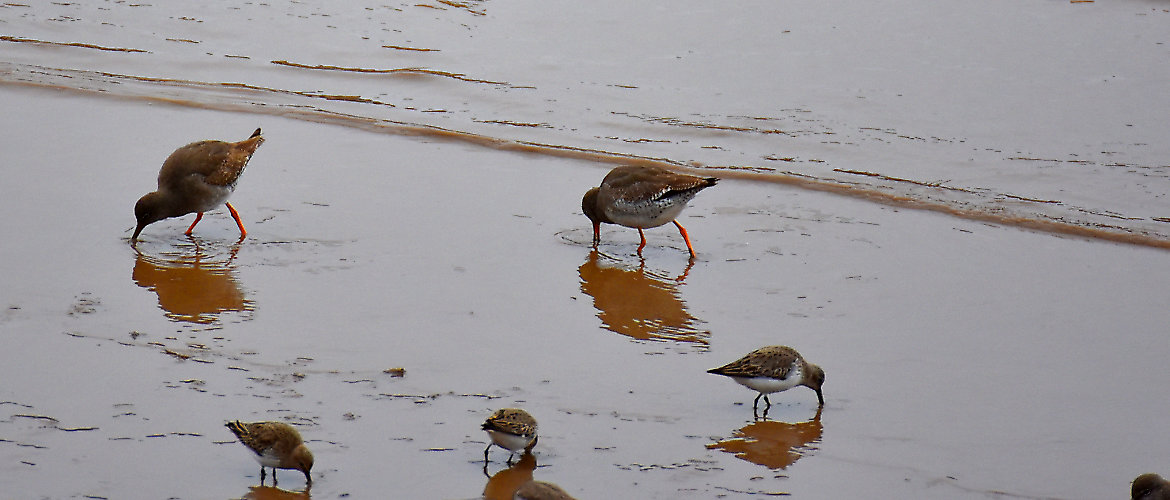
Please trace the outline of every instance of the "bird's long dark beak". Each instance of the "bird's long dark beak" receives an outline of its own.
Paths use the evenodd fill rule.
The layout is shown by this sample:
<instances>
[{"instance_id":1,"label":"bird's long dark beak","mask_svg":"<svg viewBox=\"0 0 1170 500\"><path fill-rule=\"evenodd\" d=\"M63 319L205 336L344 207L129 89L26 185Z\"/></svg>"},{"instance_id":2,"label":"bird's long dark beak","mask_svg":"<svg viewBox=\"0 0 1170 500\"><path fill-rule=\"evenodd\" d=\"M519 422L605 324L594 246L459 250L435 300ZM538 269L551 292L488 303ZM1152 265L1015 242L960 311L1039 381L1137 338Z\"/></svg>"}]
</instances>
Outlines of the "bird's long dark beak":
<instances>
[{"instance_id":1,"label":"bird's long dark beak","mask_svg":"<svg viewBox=\"0 0 1170 500\"><path fill-rule=\"evenodd\" d=\"M822 408L824 405L824 401L822 393L819 389L816 391L818 398L819 404Z\"/></svg>"}]
</instances>

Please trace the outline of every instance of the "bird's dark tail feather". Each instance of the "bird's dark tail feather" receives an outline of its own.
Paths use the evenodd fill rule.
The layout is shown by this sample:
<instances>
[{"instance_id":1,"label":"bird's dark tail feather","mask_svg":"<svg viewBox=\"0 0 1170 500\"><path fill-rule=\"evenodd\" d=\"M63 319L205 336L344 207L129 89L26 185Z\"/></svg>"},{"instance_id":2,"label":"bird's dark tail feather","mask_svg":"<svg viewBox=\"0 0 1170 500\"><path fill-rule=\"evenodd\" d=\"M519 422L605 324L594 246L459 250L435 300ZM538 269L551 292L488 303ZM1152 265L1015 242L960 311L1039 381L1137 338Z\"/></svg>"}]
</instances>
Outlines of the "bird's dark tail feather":
<instances>
[{"instance_id":1,"label":"bird's dark tail feather","mask_svg":"<svg viewBox=\"0 0 1170 500\"><path fill-rule=\"evenodd\" d=\"M235 434L237 438L241 438L243 435L248 434L247 430L238 420L234 422L228 422L224 425Z\"/></svg>"}]
</instances>

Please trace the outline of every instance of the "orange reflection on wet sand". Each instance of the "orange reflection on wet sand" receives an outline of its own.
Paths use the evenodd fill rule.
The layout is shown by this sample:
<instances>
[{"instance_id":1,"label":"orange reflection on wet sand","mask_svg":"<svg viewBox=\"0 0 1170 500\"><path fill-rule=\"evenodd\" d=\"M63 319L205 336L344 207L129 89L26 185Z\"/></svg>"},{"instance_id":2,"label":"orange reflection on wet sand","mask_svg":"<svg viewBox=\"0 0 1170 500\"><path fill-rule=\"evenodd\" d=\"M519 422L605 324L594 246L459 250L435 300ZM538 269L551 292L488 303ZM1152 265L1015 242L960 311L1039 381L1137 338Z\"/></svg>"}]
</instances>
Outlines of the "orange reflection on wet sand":
<instances>
[{"instance_id":1,"label":"orange reflection on wet sand","mask_svg":"<svg viewBox=\"0 0 1170 500\"><path fill-rule=\"evenodd\" d=\"M247 494L241 497L246 500L308 500L311 498L308 491L298 492L284 490L276 487L264 486L252 486Z\"/></svg>"},{"instance_id":2,"label":"orange reflection on wet sand","mask_svg":"<svg viewBox=\"0 0 1170 500\"><path fill-rule=\"evenodd\" d=\"M644 260L635 269L622 265L619 261L592 250L586 262L579 267L582 292L592 297L600 319L607 330L639 340L667 340L694 344L703 347L708 346L710 332L697 329L695 325L701 321L689 314L679 292L691 265L679 276L673 279L645 269Z\"/></svg>"},{"instance_id":3,"label":"orange reflection on wet sand","mask_svg":"<svg viewBox=\"0 0 1170 500\"><path fill-rule=\"evenodd\" d=\"M524 453L520 460L510 467L502 470L491 476L485 486L483 497L487 500L512 500L515 492L519 487L533 479L533 472L537 464L534 455L530 453ZM485 464L485 474L488 472Z\"/></svg>"},{"instance_id":4,"label":"orange reflection on wet sand","mask_svg":"<svg viewBox=\"0 0 1170 500\"><path fill-rule=\"evenodd\" d=\"M733 437L707 445L707 449L718 449L734 454L737 458L773 469L785 469L810 452L816 449L816 444L820 442L823 430L820 420L821 413L819 410L814 418L805 422L793 423L765 420L756 421L734 432Z\"/></svg>"},{"instance_id":5,"label":"orange reflection on wet sand","mask_svg":"<svg viewBox=\"0 0 1170 500\"><path fill-rule=\"evenodd\" d=\"M212 323L225 311L245 312L253 310L253 303L247 299L233 275L235 268L231 263L239 246L233 247L231 254L226 261L209 260L196 240L192 239L193 245L181 255L168 255L164 257L153 257L140 252L136 259L132 275L133 281L139 286L154 291L158 297L159 305L172 320L204 324Z\"/></svg>"}]
</instances>

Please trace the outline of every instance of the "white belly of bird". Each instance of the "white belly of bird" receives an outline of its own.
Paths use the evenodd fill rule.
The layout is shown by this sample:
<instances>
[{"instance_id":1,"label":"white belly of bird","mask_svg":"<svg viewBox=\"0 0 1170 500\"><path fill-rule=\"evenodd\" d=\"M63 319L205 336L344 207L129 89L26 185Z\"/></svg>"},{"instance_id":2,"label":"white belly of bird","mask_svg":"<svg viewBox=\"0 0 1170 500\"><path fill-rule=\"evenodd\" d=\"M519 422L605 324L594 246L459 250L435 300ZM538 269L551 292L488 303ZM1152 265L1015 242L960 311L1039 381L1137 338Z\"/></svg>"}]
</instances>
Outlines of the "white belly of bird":
<instances>
[{"instance_id":1,"label":"white belly of bird","mask_svg":"<svg viewBox=\"0 0 1170 500\"><path fill-rule=\"evenodd\" d=\"M788 378L783 380L767 377L731 377L738 383L756 391L767 394L784 391L799 385L802 379L799 373L790 373Z\"/></svg>"},{"instance_id":2,"label":"white belly of bird","mask_svg":"<svg viewBox=\"0 0 1170 500\"><path fill-rule=\"evenodd\" d=\"M232 187L213 186L205 184L207 190L216 196L209 197L203 205L199 207L197 211L202 212L210 211L225 204L232 194L233 190Z\"/></svg>"},{"instance_id":3,"label":"white belly of bird","mask_svg":"<svg viewBox=\"0 0 1170 500\"><path fill-rule=\"evenodd\" d=\"M275 453L273 448L268 448L261 454L256 454L255 457L257 461L264 467L277 468L280 464L280 458Z\"/></svg>"},{"instance_id":4,"label":"white belly of bird","mask_svg":"<svg viewBox=\"0 0 1170 500\"><path fill-rule=\"evenodd\" d=\"M522 450L528 446L532 439L531 437L520 436L503 432L492 430L487 431L494 444L512 451L518 451Z\"/></svg>"},{"instance_id":5,"label":"white belly of bird","mask_svg":"<svg viewBox=\"0 0 1170 500\"><path fill-rule=\"evenodd\" d=\"M606 216L615 223L626 227L645 228L651 228L660 226L675 220L686 206L686 201L679 203L670 204L666 203L617 203L610 209L606 210Z\"/></svg>"}]
</instances>

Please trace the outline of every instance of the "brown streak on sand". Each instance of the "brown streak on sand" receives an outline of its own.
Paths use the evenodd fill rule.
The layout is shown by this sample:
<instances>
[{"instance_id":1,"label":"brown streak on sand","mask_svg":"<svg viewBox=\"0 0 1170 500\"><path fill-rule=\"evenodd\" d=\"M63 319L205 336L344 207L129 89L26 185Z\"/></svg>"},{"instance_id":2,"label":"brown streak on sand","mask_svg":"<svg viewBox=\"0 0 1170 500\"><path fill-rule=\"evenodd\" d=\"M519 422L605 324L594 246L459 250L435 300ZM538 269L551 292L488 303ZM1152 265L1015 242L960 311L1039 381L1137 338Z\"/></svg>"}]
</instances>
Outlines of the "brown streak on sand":
<instances>
[{"instance_id":1,"label":"brown streak on sand","mask_svg":"<svg viewBox=\"0 0 1170 500\"><path fill-rule=\"evenodd\" d=\"M10 418L27 418L31 419L51 421L55 423L60 421L55 418L43 415L25 414L15 414Z\"/></svg>"},{"instance_id":2,"label":"brown streak on sand","mask_svg":"<svg viewBox=\"0 0 1170 500\"><path fill-rule=\"evenodd\" d=\"M164 349L163 351L164 353L175 357L180 359L187 360L191 358L191 356L176 352L170 349Z\"/></svg>"},{"instance_id":3,"label":"brown streak on sand","mask_svg":"<svg viewBox=\"0 0 1170 500\"><path fill-rule=\"evenodd\" d=\"M423 48L402 46L392 45L382 45L383 49L384 48L407 51L430 52L437 52L441 49L437 49Z\"/></svg>"},{"instance_id":4,"label":"brown streak on sand","mask_svg":"<svg viewBox=\"0 0 1170 500\"><path fill-rule=\"evenodd\" d=\"M373 104L392 107L397 107L393 104L352 95L313 94L296 92L298 94L310 97L319 98L327 100L332 100L356 102L369 104Z\"/></svg>"},{"instance_id":5,"label":"brown streak on sand","mask_svg":"<svg viewBox=\"0 0 1170 500\"><path fill-rule=\"evenodd\" d=\"M835 168L832 170L837 172L878 178L889 181L907 183L927 187L969 193L973 193L973 191L966 189L947 186L939 182L931 183L902 178L894 177L872 172Z\"/></svg>"},{"instance_id":6,"label":"brown streak on sand","mask_svg":"<svg viewBox=\"0 0 1170 500\"><path fill-rule=\"evenodd\" d=\"M936 201L924 200L852 185L841 181L821 178L789 171L771 171L765 174L744 170L739 167L722 167L680 162L664 158L647 157L608 151L560 145L502 139L428 125L413 124L334 112L314 108L258 105L251 103L204 103L147 95L119 95L99 89L83 89L43 83L0 79L1 84L72 91L84 94L119 98L134 101L159 102L184 107L223 111L273 115L317 123L341 126L372 132L446 139L501 150L585 160L617 165L652 165L706 175L717 169L723 178L780 184L815 191L831 193L897 207L931 211L965 219L1023 228L1043 232L1170 250L1170 240L1146 233L1132 232L1120 227L1097 224L1093 226L1080 225L1053 219L1032 218L959 207ZM99 73L107 76L194 86L231 86L258 92L271 92L302 95L306 94L242 84L187 82L155 78Z\"/></svg>"},{"instance_id":7,"label":"brown streak on sand","mask_svg":"<svg viewBox=\"0 0 1170 500\"><path fill-rule=\"evenodd\" d=\"M126 75L114 73L98 72L99 75L115 78L125 78L140 81L183 85L195 87L204 86L217 86L243 89L262 92L292 95L329 100L347 101L364 103L392 107L398 107L394 104L356 96L326 94L298 91L292 91L259 86L249 84L230 82L207 82ZM178 103L181 105L191 107L201 107L195 103L187 104ZM218 109L210 106L204 106L208 109ZM157 97L161 100L167 100L167 98Z\"/></svg>"},{"instance_id":8,"label":"brown streak on sand","mask_svg":"<svg viewBox=\"0 0 1170 500\"><path fill-rule=\"evenodd\" d=\"M485 12L472 9L470 4L461 2L457 2L450 0L436 0L438 3L458 8L466 11L472 14L477 15L484 16L487 14Z\"/></svg>"},{"instance_id":9,"label":"brown streak on sand","mask_svg":"<svg viewBox=\"0 0 1170 500\"><path fill-rule=\"evenodd\" d=\"M478 123L493 124L507 125L520 127L543 128L553 128L552 126L546 123L538 123L518 122L507 120L484 120L474 119L472 120Z\"/></svg>"},{"instance_id":10,"label":"brown streak on sand","mask_svg":"<svg viewBox=\"0 0 1170 500\"><path fill-rule=\"evenodd\" d=\"M463 74L420 68L404 68L382 69L347 67L328 65L309 65L281 60L272 60L272 64L287 66L297 68L315 70L338 71L361 73L419 75L440 76L475 83L481 83L493 85L512 86L508 83L470 78Z\"/></svg>"},{"instance_id":11,"label":"brown streak on sand","mask_svg":"<svg viewBox=\"0 0 1170 500\"><path fill-rule=\"evenodd\" d=\"M1006 194L1000 194L1005 197L1034 203L1051 204L1061 204L1062 202L1058 200L1048 200L1025 197L1016 195Z\"/></svg>"},{"instance_id":12,"label":"brown streak on sand","mask_svg":"<svg viewBox=\"0 0 1170 500\"><path fill-rule=\"evenodd\" d=\"M659 123L671 126L735 132L741 132L765 134L777 134L791 136L795 135L791 132L777 129L764 129L752 127L742 127L701 122L687 121L678 118L668 117L659 117L639 115L623 112L611 112L611 114L625 116L639 119L651 123Z\"/></svg>"},{"instance_id":13,"label":"brown streak on sand","mask_svg":"<svg viewBox=\"0 0 1170 500\"><path fill-rule=\"evenodd\" d=\"M21 38L10 36L0 36L0 41L20 43L26 43L86 48L107 51L138 53L150 53L149 51L131 48L109 47L77 42L59 42L47 41L35 39Z\"/></svg>"}]
</instances>

